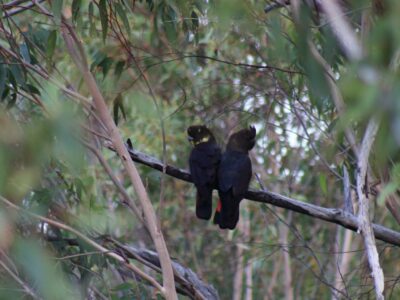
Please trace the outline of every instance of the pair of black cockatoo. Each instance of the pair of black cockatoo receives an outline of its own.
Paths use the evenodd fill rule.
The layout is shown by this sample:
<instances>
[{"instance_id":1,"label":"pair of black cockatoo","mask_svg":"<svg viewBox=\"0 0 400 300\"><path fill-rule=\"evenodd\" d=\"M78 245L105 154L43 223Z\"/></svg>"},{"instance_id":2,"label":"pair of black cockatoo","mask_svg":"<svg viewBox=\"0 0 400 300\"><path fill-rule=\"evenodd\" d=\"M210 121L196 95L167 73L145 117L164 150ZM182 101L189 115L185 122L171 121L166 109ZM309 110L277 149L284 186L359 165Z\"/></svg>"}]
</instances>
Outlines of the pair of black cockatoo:
<instances>
[{"instance_id":1,"label":"pair of black cockatoo","mask_svg":"<svg viewBox=\"0 0 400 300\"><path fill-rule=\"evenodd\" d=\"M239 219L239 210L240 202L244 197L249 185L252 173L252 168L248 153L255 144L256 129L252 126L247 129L243 129L235 133L230 136L226 147L226 151L222 154L211 131L205 125L197 125L195 126L190 126L187 130L189 142L190 140L194 147L190 154L189 163L191 175L194 183L197 189L196 202L196 214L198 218L208 220L212 217L212 192L214 188L218 189L220 199L214 217L214 224L218 224L220 228L234 229Z\"/></svg>"}]
</instances>

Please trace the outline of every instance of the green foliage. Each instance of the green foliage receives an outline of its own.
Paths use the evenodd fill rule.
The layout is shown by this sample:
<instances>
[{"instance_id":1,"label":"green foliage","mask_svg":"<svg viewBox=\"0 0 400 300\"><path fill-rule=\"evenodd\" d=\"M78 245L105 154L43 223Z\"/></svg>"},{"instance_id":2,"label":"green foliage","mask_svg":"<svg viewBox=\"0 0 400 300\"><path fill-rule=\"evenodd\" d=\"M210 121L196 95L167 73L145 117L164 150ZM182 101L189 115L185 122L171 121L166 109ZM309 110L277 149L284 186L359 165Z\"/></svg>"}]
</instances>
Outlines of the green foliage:
<instances>
[{"instance_id":1,"label":"green foliage","mask_svg":"<svg viewBox=\"0 0 400 300\"><path fill-rule=\"evenodd\" d=\"M60 266L54 263L51 258L51 254L36 241L31 240L18 240L15 244L12 250L14 257L21 265L24 271L39 293L42 294L45 299L79 299L80 297L78 291L73 289L70 283L66 281L61 271Z\"/></svg>"},{"instance_id":2,"label":"green foliage","mask_svg":"<svg viewBox=\"0 0 400 300\"><path fill-rule=\"evenodd\" d=\"M99 3L99 10L100 18L102 29L102 34L103 40L105 43L106 36L107 38L108 24L108 18L107 5L107 1L105 0L100 0Z\"/></svg>"},{"instance_id":3,"label":"green foliage","mask_svg":"<svg viewBox=\"0 0 400 300\"><path fill-rule=\"evenodd\" d=\"M63 6L63 0L54 0L56 1L52 1L51 7L54 18L57 23L60 23Z\"/></svg>"}]
</instances>

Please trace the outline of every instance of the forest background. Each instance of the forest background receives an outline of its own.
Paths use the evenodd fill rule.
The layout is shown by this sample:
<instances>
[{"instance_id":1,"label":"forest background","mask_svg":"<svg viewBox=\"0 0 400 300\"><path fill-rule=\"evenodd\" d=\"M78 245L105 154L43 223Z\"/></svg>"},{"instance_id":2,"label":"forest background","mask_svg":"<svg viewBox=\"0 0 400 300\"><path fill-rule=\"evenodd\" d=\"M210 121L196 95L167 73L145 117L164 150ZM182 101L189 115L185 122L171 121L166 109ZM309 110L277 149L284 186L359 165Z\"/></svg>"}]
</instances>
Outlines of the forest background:
<instances>
[{"instance_id":1,"label":"forest background","mask_svg":"<svg viewBox=\"0 0 400 300\"><path fill-rule=\"evenodd\" d=\"M400 72L400 2L393 0L322 1L193 0L100 1L0 1L0 299L176 299L336 299L399 299L400 194ZM231 133L250 125L257 128L257 142L250 154L253 165L251 188L241 206L241 221L233 232L195 218L195 189L187 171L190 148L185 129L192 124L205 124L212 129L220 145L224 146ZM132 149L128 152L124 140L132 139Z\"/></svg>"}]
</instances>

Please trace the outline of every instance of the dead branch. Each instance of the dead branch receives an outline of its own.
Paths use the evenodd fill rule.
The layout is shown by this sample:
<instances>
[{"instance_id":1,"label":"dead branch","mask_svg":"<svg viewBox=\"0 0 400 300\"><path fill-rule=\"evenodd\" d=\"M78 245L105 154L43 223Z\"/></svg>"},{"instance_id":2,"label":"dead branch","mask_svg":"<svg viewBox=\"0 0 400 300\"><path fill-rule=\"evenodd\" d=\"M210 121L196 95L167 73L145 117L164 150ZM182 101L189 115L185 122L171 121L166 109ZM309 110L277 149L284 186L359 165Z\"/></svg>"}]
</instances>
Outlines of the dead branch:
<instances>
[{"instance_id":1,"label":"dead branch","mask_svg":"<svg viewBox=\"0 0 400 300\"><path fill-rule=\"evenodd\" d=\"M384 299L383 293L384 289L384 275L381 267L379 263L379 257L369 215L369 209L368 188L366 185L367 180L366 180L369 156L374 140L379 128L379 122L373 118L372 118L368 124L360 149L360 153L358 161L357 182L357 191L359 207L358 217L359 227L363 236L369 264L371 269L375 287L376 296L378 300Z\"/></svg>"}]
</instances>

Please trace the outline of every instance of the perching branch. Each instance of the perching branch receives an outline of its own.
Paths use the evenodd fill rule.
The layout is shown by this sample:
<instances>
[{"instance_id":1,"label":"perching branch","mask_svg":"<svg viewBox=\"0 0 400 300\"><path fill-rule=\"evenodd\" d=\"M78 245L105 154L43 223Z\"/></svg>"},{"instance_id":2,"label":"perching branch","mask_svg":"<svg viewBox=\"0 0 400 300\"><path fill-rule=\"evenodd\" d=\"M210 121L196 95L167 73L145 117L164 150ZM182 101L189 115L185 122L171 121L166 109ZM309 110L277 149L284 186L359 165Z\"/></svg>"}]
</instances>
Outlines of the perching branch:
<instances>
[{"instance_id":1,"label":"perching branch","mask_svg":"<svg viewBox=\"0 0 400 300\"><path fill-rule=\"evenodd\" d=\"M356 232L358 231L358 218L348 213L341 209L333 208L327 208L304 202L293 199L276 193L251 189L246 193L245 198L248 200L269 204L280 207L306 215L332 223L335 223ZM395 231L378 224L372 224L373 231L376 238L393 245L400 246L400 232ZM161 172L163 169L163 165L161 161L151 156L133 149L129 149L128 151L133 161L143 164ZM189 172L171 165L166 165L166 174L172 177L188 182L193 182ZM114 151L111 145L107 145L110 149Z\"/></svg>"}]
</instances>

